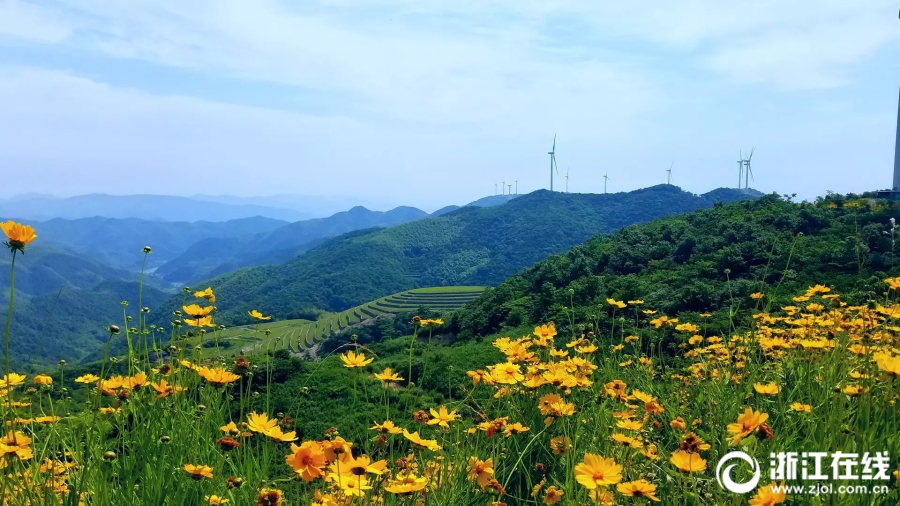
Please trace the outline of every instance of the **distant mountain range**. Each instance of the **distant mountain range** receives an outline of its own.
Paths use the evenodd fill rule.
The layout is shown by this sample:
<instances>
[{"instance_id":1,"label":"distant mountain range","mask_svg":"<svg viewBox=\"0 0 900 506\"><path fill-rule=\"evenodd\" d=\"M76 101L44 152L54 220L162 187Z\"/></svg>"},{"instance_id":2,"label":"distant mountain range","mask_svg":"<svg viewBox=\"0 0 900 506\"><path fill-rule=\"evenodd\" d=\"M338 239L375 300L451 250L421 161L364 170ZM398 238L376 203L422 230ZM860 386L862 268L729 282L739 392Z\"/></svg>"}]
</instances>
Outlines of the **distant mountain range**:
<instances>
[{"instance_id":1,"label":"distant mountain range","mask_svg":"<svg viewBox=\"0 0 900 506\"><path fill-rule=\"evenodd\" d=\"M201 221L218 222L259 216L286 221L295 221L316 217L313 213L256 204L242 204L218 202L186 197L155 195L136 195L118 196L102 194L90 194L64 198L56 198L38 195L14 197L10 199L0 200L0 216L13 216L18 218L44 221L55 218L74 219L95 217L120 218L136 218L154 221Z\"/></svg>"},{"instance_id":2,"label":"distant mountain range","mask_svg":"<svg viewBox=\"0 0 900 506\"><path fill-rule=\"evenodd\" d=\"M758 196L741 190L720 189L698 197L667 184L636 191L606 195L557 193L542 190L516 198L503 205L485 208L469 207L385 229L359 230L328 241L283 264L241 269L205 282L218 290L222 321L240 322L248 309L259 309L280 318L294 317L310 308L337 311L384 295L422 286L451 285L495 285L516 272L552 254L562 252L596 234L614 231L624 226L713 206L717 201L726 203Z\"/></svg>"}]
</instances>

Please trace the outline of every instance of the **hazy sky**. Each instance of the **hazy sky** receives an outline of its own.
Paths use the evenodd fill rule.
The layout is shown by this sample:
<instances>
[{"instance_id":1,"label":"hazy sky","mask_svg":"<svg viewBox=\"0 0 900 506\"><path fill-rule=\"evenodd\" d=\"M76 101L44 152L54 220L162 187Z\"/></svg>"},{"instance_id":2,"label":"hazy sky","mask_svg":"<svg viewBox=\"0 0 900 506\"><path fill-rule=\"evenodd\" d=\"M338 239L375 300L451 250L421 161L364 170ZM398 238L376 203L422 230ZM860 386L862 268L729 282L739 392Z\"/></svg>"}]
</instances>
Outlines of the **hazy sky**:
<instances>
[{"instance_id":1,"label":"hazy sky","mask_svg":"<svg viewBox=\"0 0 900 506\"><path fill-rule=\"evenodd\" d=\"M696 193L736 184L738 150L754 148L755 188L811 198L829 191L862 191L890 186L900 79L900 24L897 0L608 1L496 0L56 0L44 1L0 0L0 197L29 191L65 195L91 192L261 195L283 193L347 195L387 204L405 203L431 209L494 193L494 183L518 181L520 193L549 186L547 151L556 132L561 189L568 169L570 191L603 192L603 174L609 172L609 191L625 191L665 182L667 168L674 161L674 183Z\"/></svg>"}]
</instances>

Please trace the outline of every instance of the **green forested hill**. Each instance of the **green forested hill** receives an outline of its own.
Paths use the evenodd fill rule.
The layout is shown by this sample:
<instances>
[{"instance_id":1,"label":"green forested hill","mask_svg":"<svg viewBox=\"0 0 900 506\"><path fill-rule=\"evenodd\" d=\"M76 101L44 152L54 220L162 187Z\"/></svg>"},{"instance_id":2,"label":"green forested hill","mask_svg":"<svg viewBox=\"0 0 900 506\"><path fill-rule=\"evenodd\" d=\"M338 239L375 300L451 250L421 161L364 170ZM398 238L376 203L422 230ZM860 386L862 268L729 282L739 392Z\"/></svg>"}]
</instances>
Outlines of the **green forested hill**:
<instances>
[{"instance_id":1,"label":"green forested hill","mask_svg":"<svg viewBox=\"0 0 900 506\"><path fill-rule=\"evenodd\" d=\"M581 321L592 315L602 318L610 316L607 297L623 300L643 299L646 307L671 315L686 311L717 311L711 321L727 332L730 309L737 310L736 317L747 317L747 309L757 304L748 296L756 291L767 294L762 303L795 304L790 298L813 284L828 283L846 295L844 301L876 296L886 291L882 279L897 264L892 249L890 218L900 215L897 209L884 201L834 196L811 203L793 204L772 195L757 199L671 217L648 224L626 227L611 235L597 236L563 254L552 256L521 272L486 293L458 313L455 324L463 335L482 335L527 322L568 321L564 308L574 306Z\"/></svg>"},{"instance_id":2,"label":"green forested hill","mask_svg":"<svg viewBox=\"0 0 900 506\"><path fill-rule=\"evenodd\" d=\"M557 193L540 191L514 199L502 206L484 208L466 207L443 216L421 220L387 229L357 231L332 240L284 264L239 270L202 284L214 286L219 296L220 320L229 323L240 322L248 309L258 308L280 319L295 317L306 307L337 311L387 294L423 286L460 285L495 285L521 269L553 254L564 251L596 234L610 232L631 224L647 222L661 217L710 207L716 202L750 198L751 194L735 190L718 190L710 194L698 196L666 184L633 192L603 195Z\"/></svg>"}]
</instances>

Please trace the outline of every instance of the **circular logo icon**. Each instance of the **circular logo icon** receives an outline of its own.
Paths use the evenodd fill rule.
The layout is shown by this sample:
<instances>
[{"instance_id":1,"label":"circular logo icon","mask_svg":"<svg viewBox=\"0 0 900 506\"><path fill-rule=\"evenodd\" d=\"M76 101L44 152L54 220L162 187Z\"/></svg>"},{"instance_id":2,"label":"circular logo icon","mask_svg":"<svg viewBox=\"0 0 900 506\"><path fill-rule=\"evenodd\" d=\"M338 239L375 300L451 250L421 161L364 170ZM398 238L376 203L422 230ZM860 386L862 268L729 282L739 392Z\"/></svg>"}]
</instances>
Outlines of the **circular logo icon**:
<instances>
[{"instance_id":1,"label":"circular logo icon","mask_svg":"<svg viewBox=\"0 0 900 506\"><path fill-rule=\"evenodd\" d=\"M761 474L759 464L756 459L741 451L733 451L723 456L718 463L716 469L716 478L720 486L724 489L731 492L741 494L745 494L755 489L760 480ZM726 464L734 460L740 460L750 464L753 475L749 481L742 483L735 482L731 477L732 469L738 465L737 463Z\"/></svg>"}]
</instances>

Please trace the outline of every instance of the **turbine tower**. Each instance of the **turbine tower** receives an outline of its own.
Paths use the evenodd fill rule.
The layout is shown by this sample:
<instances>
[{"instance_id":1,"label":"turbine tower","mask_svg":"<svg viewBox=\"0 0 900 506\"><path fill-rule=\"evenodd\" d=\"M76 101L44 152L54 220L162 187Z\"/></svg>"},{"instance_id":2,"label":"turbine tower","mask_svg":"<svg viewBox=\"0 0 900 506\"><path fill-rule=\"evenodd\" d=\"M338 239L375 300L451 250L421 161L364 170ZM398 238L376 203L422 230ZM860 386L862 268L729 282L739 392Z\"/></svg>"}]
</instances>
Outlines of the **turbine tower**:
<instances>
[{"instance_id":1,"label":"turbine tower","mask_svg":"<svg viewBox=\"0 0 900 506\"><path fill-rule=\"evenodd\" d=\"M743 154L741 150L740 153L739 159L737 162L739 166L738 189L741 189L741 187L743 176L743 167L744 163Z\"/></svg>"},{"instance_id":2,"label":"turbine tower","mask_svg":"<svg viewBox=\"0 0 900 506\"><path fill-rule=\"evenodd\" d=\"M508 190L508 195L511 195L512 193L512 188L513 184L509 184L508 187L509 187L508 189L509 191Z\"/></svg>"},{"instance_id":3,"label":"turbine tower","mask_svg":"<svg viewBox=\"0 0 900 506\"><path fill-rule=\"evenodd\" d=\"M745 189L749 189L749 180L752 179L752 175L751 162L754 151L755 153L755 148L753 148L747 160L743 160L744 167L745 165L746 171L744 172L745 182Z\"/></svg>"},{"instance_id":4,"label":"turbine tower","mask_svg":"<svg viewBox=\"0 0 900 506\"><path fill-rule=\"evenodd\" d=\"M515 194L518 195L518 188L517 186L518 182L519 181L515 180Z\"/></svg>"},{"instance_id":5,"label":"turbine tower","mask_svg":"<svg viewBox=\"0 0 900 506\"><path fill-rule=\"evenodd\" d=\"M608 177L608 173L604 175L604 194L608 193L607 192L607 183L610 178Z\"/></svg>"},{"instance_id":6,"label":"turbine tower","mask_svg":"<svg viewBox=\"0 0 900 506\"><path fill-rule=\"evenodd\" d=\"M566 193L569 193L568 187L569 177L569 168L567 168L566 176Z\"/></svg>"},{"instance_id":7,"label":"turbine tower","mask_svg":"<svg viewBox=\"0 0 900 506\"><path fill-rule=\"evenodd\" d=\"M554 188L553 183L553 179L554 171L555 169L558 175L558 170L556 162L555 155L556 134L554 134L554 138L552 148L550 152L547 153L550 155L550 189L552 192Z\"/></svg>"},{"instance_id":8,"label":"turbine tower","mask_svg":"<svg viewBox=\"0 0 900 506\"><path fill-rule=\"evenodd\" d=\"M502 183L501 187L501 191L504 192L505 192L505 186L506 188L505 179Z\"/></svg>"},{"instance_id":9,"label":"turbine tower","mask_svg":"<svg viewBox=\"0 0 900 506\"><path fill-rule=\"evenodd\" d=\"M900 102L898 102L898 114L896 138L895 151L894 173L893 182L893 186L892 188L894 192L900 191Z\"/></svg>"},{"instance_id":10,"label":"turbine tower","mask_svg":"<svg viewBox=\"0 0 900 506\"><path fill-rule=\"evenodd\" d=\"M674 165L674 161L671 165L670 163L670 167L671 168L667 169L667 184L671 185L672 169Z\"/></svg>"},{"instance_id":11,"label":"turbine tower","mask_svg":"<svg viewBox=\"0 0 900 506\"><path fill-rule=\"evenodd\" d=\"M499 184L495 183L495 196L497 195L498 185Z\"/></svg>"}]
</instances>

